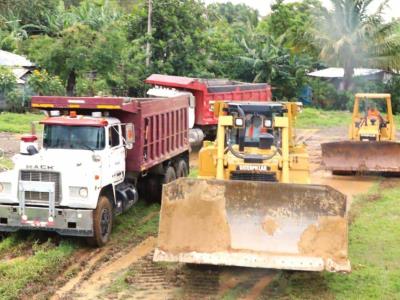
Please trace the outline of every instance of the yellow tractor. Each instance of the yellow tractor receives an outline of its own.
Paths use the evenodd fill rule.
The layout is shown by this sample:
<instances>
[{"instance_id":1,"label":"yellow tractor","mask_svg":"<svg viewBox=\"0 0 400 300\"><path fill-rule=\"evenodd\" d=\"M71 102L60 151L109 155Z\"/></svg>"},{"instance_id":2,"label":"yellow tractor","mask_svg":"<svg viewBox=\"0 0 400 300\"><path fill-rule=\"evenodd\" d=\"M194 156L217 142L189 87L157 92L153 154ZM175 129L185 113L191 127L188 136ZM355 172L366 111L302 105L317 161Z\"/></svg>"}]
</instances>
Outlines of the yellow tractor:
<instances>
[{"instance_id":1,"label":"yellow tractor","mask_svg":"<svg viewBox=\"0 0 400 300\"><path fill-rule=\"evenodd\" d=\"M326 169L330 170L337 175L345 175L349 173L362 172L395 173L400 173L400 144L395 141L395 127L391 103L391 94L362 94L360 93L355 95L354 105L351 123L349 127L349 141L332 142L321 144L322 152L322 163ZM379 108L385 111L381 115Z\"/></svg>"},{"instance_id":2,"label":"yellow tractor","mask_svg":"<svg viewBox=\"0 0 400 300\"><path fill-rule=\"evenodd\" d=\"M349 271L347 225L347 200L344 195L330 187L309 184L308 156L304 145L296 145L293 130L297 107L295 103L258 103L217 103L215 108L218 119L217 138L215 142L205 142L199 156L199 179L182 178L164 186L161 206L158 245L155 251L154 260L159 261L285 269L313 271Z\"/></svg>"}]
</instances>

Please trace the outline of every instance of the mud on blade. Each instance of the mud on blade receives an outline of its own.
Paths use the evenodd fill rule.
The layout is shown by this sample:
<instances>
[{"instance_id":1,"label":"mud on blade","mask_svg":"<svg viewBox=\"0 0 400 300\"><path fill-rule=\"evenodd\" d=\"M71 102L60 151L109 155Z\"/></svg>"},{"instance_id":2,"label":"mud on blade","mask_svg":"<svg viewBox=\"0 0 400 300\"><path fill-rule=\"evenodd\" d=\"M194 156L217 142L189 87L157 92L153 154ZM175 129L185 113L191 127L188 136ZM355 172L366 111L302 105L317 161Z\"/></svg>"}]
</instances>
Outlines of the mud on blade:
<instances>
[{"instance_id":1,"label":"mud on blade","mask_svg":"<svg viewBox=\"0 0 400 300\"><path fill-rule=\"evenodd\" d=\"M164 186L159 228L158 245L154 255L154 261L168 261L192 263L300 270L317 271L327 270L332 271L349 271L346 205L347 201L343 194L327 186L286 184L243 181L226 181L191 179L182 178Z\"/></svg>"},{"instance_id":2,"label":"mud on blade","mask_svg":"<svg viewBox=\"0 0 400 300\"><path fill-rule=\"evenodd\" d=\"M334 142L321 144L322 152L322 163L328 170L337 171L380 172L400 173L400 143L392 142L349 141L344 141L342 142Z\"/></svg>"}]
</instances>

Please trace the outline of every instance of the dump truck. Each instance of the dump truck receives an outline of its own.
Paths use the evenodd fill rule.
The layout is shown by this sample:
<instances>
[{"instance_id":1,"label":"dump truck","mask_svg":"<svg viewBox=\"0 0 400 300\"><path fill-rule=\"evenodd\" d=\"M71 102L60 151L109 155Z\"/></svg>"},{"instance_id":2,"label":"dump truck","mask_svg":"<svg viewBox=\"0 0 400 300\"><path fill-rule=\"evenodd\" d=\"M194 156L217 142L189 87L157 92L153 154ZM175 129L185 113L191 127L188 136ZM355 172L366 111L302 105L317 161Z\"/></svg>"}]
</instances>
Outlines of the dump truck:
<instances>
[{"instance_id":1,"label":"dump truck","mask_svg":"<svg viewBox=\"0 0 400 300\"><path fill-rule=\"evenodd\" d=\"M310 184L308 157L305 145L295 144L294 129L297 107L295 103L260 102L244 103L216 103L216 111L218 118L217 138L215 142L205 142L199 154L199 179L180 179L163 186L158 242L153 259L157 261L284 269L311 271L349 271L348 247L347 200L345 195L328 186Z\"/></svg>"},{"instance_id":2,"label":"dump truck","mask_svg":"<svg viewBox=\"0 0 400 300\"><path fill-rule=\"evenodd\" d=\"M391 103L391 94L384 94L357 93L355 97L351 123L349 127L349 140L325 143L321 144L322 154L322 164L326 169L331 171L336 175L345 175L357 173L370 173L393 174L400 173L400 145L396 140L396 132Z\"/></svg>"},{"instance_id":3,"label":"dump truck","mask_svg":"<svg viewBox=\"0 0 400 300\"><path fill-rule=\"evenodd\" d=\"M189 171L188 115L189 101L187 95L162 99L158 98L83 97L34 96L32 100L32 107L46 111L49 116L40 122L43 126L43 147L39 148L38 137L33 134L21 136L20 152L13 159L15 165L14 169L0 174L0 232L11 232L19 230L35 230L54 231L61 235L87 237L89 242L97 246L102 246L108 242L115 216L124 212L134 205L141 195L153 201L161 196L161 185L186 175Z\"/></svg>"},{"instance_id":4,"label":"dump truck","mask_svg":"<svg viewBox=\"0 0 400 300\"><path fill-rule=\"evenodd\" d=\"M217 124L218 121L214 114L214 104L218 101L226 100L227 101L272 101L272 89L270 85L265 83L248 83L224 79L205 79L157 74L153 74L144 81L153 86L146 92L150 96L157 96L166 97L184 94L188 94L190 98L189 119L189 133L191 145L196 146L200 145L205 138L210 139L215 139Z\"/></svg>"}]
</instances>

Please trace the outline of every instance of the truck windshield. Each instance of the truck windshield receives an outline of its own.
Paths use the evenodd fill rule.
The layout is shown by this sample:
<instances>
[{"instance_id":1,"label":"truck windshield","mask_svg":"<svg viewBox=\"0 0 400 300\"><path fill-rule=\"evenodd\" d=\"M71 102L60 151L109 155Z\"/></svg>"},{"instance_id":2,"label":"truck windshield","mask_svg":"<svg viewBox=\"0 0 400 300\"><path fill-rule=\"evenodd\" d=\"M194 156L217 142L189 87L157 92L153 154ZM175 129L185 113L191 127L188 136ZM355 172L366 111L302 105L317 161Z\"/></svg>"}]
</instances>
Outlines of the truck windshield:
<instances>
[{"instance_id":1,"label":"truck windshield","mask_svg":"<svg viewBox=\"0 0 400 300\"><path fill-rule=\"evenodd\" d=\"M43 144L44 148L63 149L75 149L98 150L104 149L105 145L105 131L103 127L77 126L48 125L46 125L44 129L44 133Z\"/></svg>"}]
</instances>

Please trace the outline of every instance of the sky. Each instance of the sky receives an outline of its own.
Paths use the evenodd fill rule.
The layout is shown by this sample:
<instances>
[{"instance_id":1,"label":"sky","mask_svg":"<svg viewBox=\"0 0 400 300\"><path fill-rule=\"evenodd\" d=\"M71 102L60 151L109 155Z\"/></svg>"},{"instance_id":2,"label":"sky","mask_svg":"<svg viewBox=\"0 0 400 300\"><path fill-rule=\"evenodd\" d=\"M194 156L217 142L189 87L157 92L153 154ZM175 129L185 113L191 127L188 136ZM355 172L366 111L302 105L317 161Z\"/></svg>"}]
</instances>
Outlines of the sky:
<instances>
[{"instance_id":1,"label":"sky","mask_svg":"<svg viewBox=\"0 0 400 300\"><path fill-rule=\"evenodd\" d=\"M259 10L261 16L263 16L268 14L270 10L270 6L275 0L203 0L206 4L215 3L220 3L231 2L235 4L243 3L249 6ZM386 10L386 19L390 20L393 17L400 17L400 0L389 0L389 9ZM330 0L321 0L324 6L329 7ZM375 6L376 8L380 1L375 1ZM297 0L286 0L286 2L294 2Z\"/></svg>"}]
</instances>

